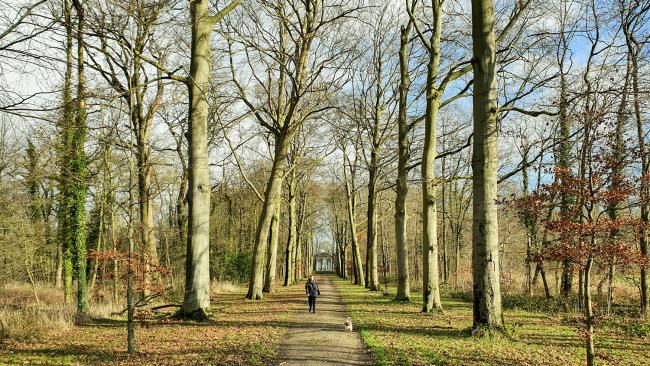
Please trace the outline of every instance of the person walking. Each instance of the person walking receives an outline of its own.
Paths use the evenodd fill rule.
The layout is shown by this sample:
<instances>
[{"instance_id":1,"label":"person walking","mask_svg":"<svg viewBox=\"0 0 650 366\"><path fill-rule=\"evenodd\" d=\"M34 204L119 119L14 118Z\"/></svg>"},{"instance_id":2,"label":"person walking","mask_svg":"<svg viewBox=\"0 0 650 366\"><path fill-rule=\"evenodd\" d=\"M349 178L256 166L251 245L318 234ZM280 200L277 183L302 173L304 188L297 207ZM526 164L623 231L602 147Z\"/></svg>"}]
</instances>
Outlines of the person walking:
<instances>
[{"instance_id":1,"label":"person walking","mask_svg":"<svg viewBox=\"0 0 650 366\"><path fill-rule=\"evenodd\" d=\"M309 311L315 313L316 303L316 298L320 295L320 291L316 280L313 274L308 278L305 288L306 293L308 296L309 307Z\"/></svg>"}]
</instances>

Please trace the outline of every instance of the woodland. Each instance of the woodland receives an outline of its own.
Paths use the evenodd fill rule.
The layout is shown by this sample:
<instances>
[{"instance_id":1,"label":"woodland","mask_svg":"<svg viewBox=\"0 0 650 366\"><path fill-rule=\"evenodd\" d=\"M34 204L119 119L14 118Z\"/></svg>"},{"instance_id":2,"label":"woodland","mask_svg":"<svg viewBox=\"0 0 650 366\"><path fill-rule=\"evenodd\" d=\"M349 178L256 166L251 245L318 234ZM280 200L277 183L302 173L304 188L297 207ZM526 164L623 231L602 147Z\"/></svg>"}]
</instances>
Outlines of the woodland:
<instances>
[{"instance_id":1,"label":"woodland","mask_svg":"<svg viewBox=\"0 0 650 366\"><path fill-rule=\"evenodd\" d=\"M650 0L0 0L0 364L179 364L256 365L279 364L286 355L286 338L296 331L297 313L305 310L304 282L313 273L341 297L331 301L343 304L374 365L650 365L650 260L648 253L650 222ZM318 258L330 258L332 273L316 273Z\"/></svg>"}]
</instances>

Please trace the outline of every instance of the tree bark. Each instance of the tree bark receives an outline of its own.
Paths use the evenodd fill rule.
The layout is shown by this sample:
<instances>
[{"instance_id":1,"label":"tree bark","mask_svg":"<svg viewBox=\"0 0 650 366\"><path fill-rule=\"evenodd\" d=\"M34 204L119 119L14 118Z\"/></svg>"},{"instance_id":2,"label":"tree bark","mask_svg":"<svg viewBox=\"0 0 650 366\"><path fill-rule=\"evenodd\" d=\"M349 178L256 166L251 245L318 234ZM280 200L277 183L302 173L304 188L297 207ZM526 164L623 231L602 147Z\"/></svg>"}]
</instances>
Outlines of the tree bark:
<instances>
[{"instance_id":1,"label":"tree bark","mask_svg":"<svg viewBox=\"0 0 650 366\"><path fill-rule=\"evenodd\" d=\"M498 136L496 82L496 48L494 32L494 7L493 0L472 0L472 27L474 80L473 103L473 124L474 128L472 161L473 183L473 246L472 257L473 279L473 328L486 327L490 329L503 328L499 270L497 203Z\"/></svg>"},{"instance_id":2,"label":"tree bark","mask_svg":"<svg viewBox=\"0 0 650 366\"><path fill-rule=\"evenodd\" d=\"M590 253L584 271L584 288L585 302L586 332L586 337L585 337L587 357L587 366L593 366L595 362L595 353L593 335L594 335L593 314L590 286L591 280L591 274L593 262L593 259Z\"/></svg>"},{"instance_id":3,"label":"tree bark","mask_svg":"<svg viewBox=\"0 0 650 366\"><path fill-rule=\"evenodd\" d=\"M377 195L376 188L379 171L379 148L373 146L369 171L368 192L367 218L368 222L367 227L367 258L366 262L367 278L366 287L372 291L379 291L378 257L377 248ZM376 123L375 135L379 134L378 127L379 119L378 117Z\"/></svg>"},{"instance_id":4,"label":"tree bark","mask_svg":"<svg viewBox=\"0 0 650 366\"><path fill-rule=\"evenodd\" d=\"M423 241L422 245L423 253L423 305L422 312L442 311L439 287L438 238L437 227L438 223L437 216L437 180L435 174L435 168L437 133L436 128L438 111L440 104L441 92L435 85L440 62L440 47L442 20L442 2L435 0L433 4L434 27L429 43L429 61L427 67L426 94L425 131L422 161L422 167Z\"/></svg>"},{"instance_id":5,"label":"tree bark","mask_svg":"<svg viewBox=\"0 0 650 366\"><path fill-rule=\"evenodd\" d=\"M277 255L279 235L280 205L279 201L276 205L276 211L272 219L269 246L269 254L267 260L267 270L263 292L269 293L273 293L277 272ZM280 200L281 196L276 199Z\"/></svg>"},{"instance_id":6,"label":"tree bark","mask_svg":"<svg viewBox=\"0 0 650 366\"><path fill-rule=\"evenodd\" d=\"M289 213L289 217L286 255L285 258L285 266L286 270L285 275L285 281L284 285L287 286L293 284L295 279L295 254L297 239L296 241L297 229L296 196L295 167L289 175L288 187Z\"/></svg>"},{"instance_id":7,"label":"tree bark","mask_svg":"<svg viewBox=\"0 0 650 366\"><path fill-rule=\"evenodd\" d=\"M355 219L356 195L354 191L354 174L353 170L348 178L347 168L344 164L344 180L346 192L347 210L348 222L350 229L351 250L352 250L354 274L354 284L365 287L365 280L363 266L361 260L361 255L357 239L357 235ZM350 163L350 170L354 169Z\"/></svg>"},{"instance_id":8,"label":"tree bark","mask_svg":"<svg viewBox=\"0 0 650 366\"><path fill-rule=\"evenodd\" d=\"M626 41L628 52L628 60L631 64L632 88L632 93L634 108L634 112L641 165L640 195L640 218L643 224L639 228L639 243L640 251L645 260L641 266L640 275L640 307L641 317L646 318L650 313L650 286L648 278L648 273L650 270L650 260L648 246L648 233L646 228L650 222L650 185L647 180L650 176L650 162L648 158L642 117L641 104L641 96L639 88L639 67L638 63L641 46L634 37L629 20L625 17L625 21L622 28L626 37Z\"/></svg>"},{"instance_id":9,"label":"tree bark","mask_svg":"<svg viewBox=\"0 0 650 366\"><path fill-rule=\"evenodd\" d=\"M189 154L189 169L188 232L186 256L186 272L185 293L183 302L180 312L182 316L195 318L201 320L206 319L210 306L209 242L210 205L211 187L209 176L208 153L208 104L207 97L211 65L210 38L214 23L209 19L208 0L193 0L190 5L190 15L192 23L191 57L190 74L188 85L190 102L189 109L189 132L188 136Z\"/></svg>"},{"instance_id":10,"label":"tree bark","mask_svg":"<svg viewBox=\"0 0 650 366\"><path fill-rule=\"evenodd\" d=\"M129 192L128 209L129 217L127 237L128 242L127 273L127 289L126 293L127 299L127 352L132 355L135 351L135 344L134 321L135 306L133 286L133 257L135 236L133 227L135 220L135 214L134 209L136 201L134 195L133 188L129 188ZM134 187L133 186L135 182L135 166L132 155L129 158L129 187Z\"/></svg>"},{"instance_id":11,"label":"tree bark","mask_svg":"<svg viewBox=\"0 0 650 366\"><path fill-rule=\"evenodd\" d=\"M88 296L87 281L86 214L85 206L88 187L86 182L87 158L84 150L87 134L86 87L84 52L85 12L84 5L80 0L73 0L73 5L77 14L77 31L76 35L77 47L77 106L72 142L72 157L70 161L70 173L73 179L71 194L72 202L70 208L72 238L75 257L75 272L77 283L77 319L83 322L88 315Z\"/></svg>"},{"instance_id":12,"label":"tree bark","mask_svg":"<svg viewBox=\"0 0 650 366\"><path fill-rule=\"evenodd\" d=\"M65 0L64 5L64 19L66 31L66 65L63 90L63 116L60 127L60 157L58 224L58 233L59 245L61 253L60 258L62 277L62 285L65 303L69 305L72 301L73 267L73 248L70 223L70 196L71 184L70 180L71 142L74 123L74 104L72 96L73 41L72 6L70 0Z\"/></svg>"},{"instance_id":13,"label":"tree bark","mask_svg":"<svg viewBox=\"0 0 650 366\"><path fill-rule=\"evenodd\" d=\"M570 128L571 120L568 116L568 88L566 74L564 68L569 47L568 41L566 37L566 33L563 28L559 35L558 55L557 56L560 75L559 118L559 137L557 165L557 169L562 171L566 174L570 174L571 170L571 164L570 160L571 154ZM573 280L573 263L568 259L562 260L562 268L560 292L561 296L566 297L571 293ZM559 208L561 216L569 215L569 208L571 199L566 192L562 192L560 196L560 201ZM559 184L563 184L560 179Z\"/></svg>"},{"instance_id":14,"label":"tree bark","mask_svg":"<svg viewBox=\"0 0 650 366\"><path fill-rule=\"evenodd\" d=\"M275 212L278 201L277 197L280 197L282 185L282 166L287 155L288 146L292 137L283 130L279 136L277 136L270 179L265 192L265 198L256 232L256 236L251 268L251 274L246 298L253 300L261 300L263 296L264 258L266 254L267 244L272 219Z\"/></svg>"},{"instance_id":15,"label":"tree bark","mask_svg":"<svg viewBox=\"0 0 650 366\"><path fill-rule=\"evenodd\" d=\"M410 280L408 254L407 223L407 218L406 209L408 194L408 180L407 182L408 169L407 165L410 157L410 151L408 137L409 127L407 119L407 103L408 91L410 87L410 81L408 59L408 40L412 25L410 19L406 27L402 26L400 33L400 49L399 53L400 71L399 102L398 127L398 159L395 206L395 233L398 283L397 284L396 300L405 301L410 301Z\"/></svg>"}]
</instances>

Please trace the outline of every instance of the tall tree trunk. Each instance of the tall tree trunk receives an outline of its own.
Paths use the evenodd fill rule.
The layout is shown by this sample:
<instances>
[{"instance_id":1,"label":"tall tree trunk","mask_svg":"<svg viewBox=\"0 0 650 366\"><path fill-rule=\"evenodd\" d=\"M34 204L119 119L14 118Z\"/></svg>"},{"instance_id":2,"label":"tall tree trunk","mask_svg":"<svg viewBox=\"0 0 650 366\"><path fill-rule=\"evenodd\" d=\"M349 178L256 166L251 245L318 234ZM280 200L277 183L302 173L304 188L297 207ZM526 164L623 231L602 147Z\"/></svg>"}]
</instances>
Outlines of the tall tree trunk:
<instances>
[{"instance_id":1,"label":"tall tree trunk","mask_svg":"<svg viewBox=\"0 0 650 366\"><path fill-rule=\"evenodd\" d=\"M379 155L378 148L373 148L371 155L371 166L369 170L368 195L367 216L368 223L367 226L367 258L366 262L367 278L366 287L372 291L379 291L379 285L378 263L377 242L377 196L376 187L378 178L379 170L378 166L379 162Z\"/></svg>"},{"instance_id":2,"label":"tall tree trunk","mask_svg":"<svg viewBox=\"0 0 650 366\"><path fill-rule=\"evenodd\" d=\"M135 222L135 214L134 209L136 201L133 188L132 188L135 182L135 165L132 155L129 158L129 196L128 207L129 218L127 235L128 239L127 276L127 351L130 355L135 352L135 335L134 330L135 296L133 286L133 258L135 235L133 226Z\"/></svg>"},{"instance_id":3,"label":"tall tree trunk","mask_svg":"<svg viewBox=\"0 0 650 366\"><path fill-rule=\"evenodd\" d=\"M115 216L115 212L114 203L116 199L115 197L115 193L112 188L112 177L109 181L111 182L111 196L109 208L110 208L110 228L112 248L113 252L118 252L117 239L115 234L116 230ZM113 287L113 303L115 304L119 303L119 260L115 257L112 264L112 275L113 279L112 283Z\"/></svg>"},{"instance_id":4,"label":"tall tree trunk","mask_svg":"<svg viewBox=\"0 0 650 366\"><path fill-rule=\"evenodd\" d=\"M533 251L533 238L535 235L535 223L533 218L526 216L524 216L522 221L527 230L526 241L526 256L525 260L526 276L526 291L529 297L533 295L533 283L532 279L533 275L532 271ZM527 165L528 167L528 149L527 142L525 142L523 147L524 153L522 157L522 178L524 197L528 197L528 191L529 179Z\"/></svg>"},{"instance_id":5,"label":"tall tree trunk","mask_svg":"<svg viewBox=\"0 0 650 366\"><path fill-rule=\"evenodd\" d=\"M103 177L100 198L99 220L99 224L96 251L101 251L104 245L105 239L105 214L107 202L108 170L108 155L110 151L107 146L104 146L104 150L102 153L102 163ZM90 288L92 289L95 287L97 275L99 267L99 260L95 258L93 268L91 274Z\"/></svg>"},{"instance_id":6,"label":"tall tree trunk","mask_svg":"<svg viewBox=\"0 0 650 366\"><path fill-rule=\"evenodd\" d=\"M272 219L275 212L278 201L277 197L280 197L282 185L282 165L286 158L288 146L291 140L292 135L289 135L283 130L280 135L276 137L276 142L270 179L265 192L265 198L259 218L251 267L251 274L246 298L253 300L261 300L263 296L264 259L266 255L267 243Z\"/></svg>"},{"instance_id":7,"label":"tall tree trunk","mask_svg":"<svg viewBox=\"0 0 650 366\"><path fill-rule=\"evenodd\" d=\"M188 189L188 172L184 162L182 162L183 170L180 181L178 194L176 200L176 209L175 207L177 238L179 244L187 244L188 228L188 217L186 205ZM184 161L184 157L181 152L178 157L183 161ZM240 231L240 235L244 235ZM179 149L183 147L179 147Z\"/></svg>"},{"instance_id":8,"label":"tall tree trunk","mask_svg":"<svg viewBox=\"0 0 650 366\"><path fill-rule=\"evenodd\" d=\"M437 180L435 174L435 168L437 133L437 116L443 91L435 86L440 64L441 33L443 13L442 9L443 1L436 0L431 3L434 26L429 41L425 40L423 35L419 34L422 41L427 49L429 58L427 66L427 75L425 87L426 91L426 108L424 120L425 127L424 144L422 159L422 199L423 221L423 240L422 244L423 256L423 303L422 312L442 311L439 287L439 271L437 217Z\"/></svg>"},{"instance_id":9,"label":"tall tree trunk","mask_svg":"<svg viewBox=\"0 0 650 366\"><path fill-rule=\"evenodd\" d=\"M638 63L642 45L635 40L631 32L631 25L626 21L623 25L628 51L628 59L631 63L632 88L632 92L634 107L634 112L639 150L639 155L641 162L641 176L646 179L640 179L640 218L643 224L639 228L639 245L641 253L646 261L641 265L640 276L640 289L641 293L640 304L641 316L645 319L650 313L650 285L648 279L648 273L650 270L650 260L648 246L648 233L647 228L650 221L650 185L647 178L650 177L650 163L647 150L647 144L645 140L645 132L643 128L643 124L641 106L641 96L639 88L639 67Z\"/></svg>"},{"instance_id":10,"label":"tall tree trunk","mask_svg":"<svg viewBox=\"0 0 650 366\"><path fill-rule=\"evenodd\" d=\"M350 238L352 245L352 252L355 276L354 280L354 284L365 287L365 280L363 266L361 259L360 249L358 244L355 217L356 198L353 189L353 182L349 182L346 175L345 181L346 187L348 221L350 228Z\"/></svg>"},{"instance_id":11,"label":"tall tree trunk","mask_svg":"<svg viewBox=\"0 0 650 366\"><path fill-rule=\"evenodd\" d=\"M438 0L433 1L434 29L429 42L429 60L427 69L426 92L425 131L422 163L423 240L422 246L423 254L423 305L422 312L431 312L435 310L443 310L440 298L439 284L437 218L437 182L435 174L435 166L437 134L436 130L437 116L440 104L441 92L436 88L435 84L440 62L440 45L442 21L442 3Z\"/></svg>"},{"instance_id":12,"label":"tall tree trunk","mask_svg":"<svg viewBox=\"0 0 650 366\"><path fill-rule=\"evenodd\" d=\"M63 90L63 116L60 127L60 157L58 227L59 246L61 253L59 260L61 264L62 282L65 304L72 303L73 267L73 248L70 223L70 197L71 185L70 176L71 142L74 123L74 104L72 96L73 41L72 6L70 0L65 0L64 5L64 11L66 34L66 65Z\"/></svg>"},{"instance_id":13,"label":"tall tree trunk","mask_svg":"<svg viewBox=\"0 0 650 366\"><path fill-rule=\"evenodd\" d=\"M622 157L625 155L625 147L624 134L626 118L625 113L627 105L627 98L630 72L631 70L628 53L627 71L626 70L620 104L617 113L613 148L611 152L611 158L613 162L612 167L611 184L610 188L614 191L618 190L623 182L623 171L625 164ZM608 267L608 277L607 308L606 313L608 317L611 311L611 307L613 302L613 284L615 268L614 263L615 258L611 258ZM608 206L608 216L614 223L617 219L620 206L617 202ZM619 235L619 229L612 229L609 236L615 241Z\"/></svg>"},{"instance_id":14,"label":"tall tree trunk","mask_svg":"<svg viewBox=\"0 0 650 366\"><path fill-rule=\"evenodd\" d=\"M587 356L587 366L593 366L595 363L595 356L594 341L593 337L594 333L594 325L593 312L590 287L593 259L590 253L584 271L584 285L585 305L586 331L585 339Z\"/></svg>"},{"instance_id":15,"label":"tall tree trunk","mask_svg":"<svg viewBox=\"0 0 650 366\"><path fill-rule=\"evenodd\" d=\"M277 271L277 255L279 235L280 207L280 201L276 205L276 211L272 219L271 230L269 244L269 253L267 261L267 270L265 284L262 292L273 293ZM276 199L280 200L281 196Z\"/></svg>"},{"instance_id":16,"label":"tall tree trunk","mask_svg":"<svg viewBox=\"0 0 650 366\"><path fill-rule=\"evenodd\" d=\"M560 77L559 118L559 137L557 165L557 169L568 175L571 174L571 165L570 161L571 155L570 126L571 119L568 116L568 88L566 74L564 67L569 45L564 30L559 35L560 46L558 48L559 56L558 54ZM560 292L561 296L566 297L571 293L573 280L573 263L568 259L562 260L562 272ZM569 215L569 208L571 199L566 192L562 192L560 196L560 202L559 207L561 216ZM559 184L563 184L560 180Z\"/></svg>"},{"instance_id":17,"label":"tall tree trunk","mask_svg":"<svg viewBox=\"0 0 650 366\"><path fill-rule=\"evenodd\" d=\"M73 0L73 5L76 11L78 24L76 37L77 43L77 108L72 141L72 157L70 161L70 172L73 179L71 194L72 201L70 216L71 220L70 224L75 258L75 273L77 281L77 318L82 321L88 316L88 295L86 271L87 263L86 232L86 213L85 206L87 193L86 172L87 158L84 150L87 133L86 88L84 54L85 10L81 0Z\"/></svg>"},{"instance_id":18,"label":"tall tree trunk","mask_svg":"<svg viewBox=\"0 0 650 366\"><path fill-rule=\"evenodd\" d=\"M409 142L408 139L409 125L407 119L407 103L408 91L410 87L410 81L408 59L408 48L409 36L412 26L410 19L406 27L402 26L400 33L400 49L399 53L400 69L399 104L398 127L398 161L395 206L395 234L397 265L397 274L398 278L396 300L405 301L410 301L410 282L408 252L407 229L407 218L406 209L408 194L408 163L410 156Z\"/></svg>"},{"instance_id":19,"label":"tall tree trunk","mask_svg":"<svg viewBox=\"0 0 650 366\"><path fill-rule=\"evenodd\" d=\"M498 137L496 84L496 48L494 32L494 7L493 0L472 0L472 27L474 83L473 100L473 152L472 156L473 188L473 246L472 257L473 279L473 327L503 328L499 270L497 203Z\"/></svg>"},{"instance_id":20,"label":"tall tree trunk","mask_svg":"<svg viewBox=\"0 0 650 366\"><path fill-rule=\"evenodd\" d=\"M298 282L300 280L304 277L304 267L302 262L303 260L303 249L304 247L303 235L301 232L301 225L299 225L296 234L296 243L295 252L294 267L295 265L294 272L294 282Z\"/></svg>"},{"instance_id":21,"label":"tall tree trunk","mask_svg":"<svg viewBox=\"0 0 650 366\"><path fill-rule=\"evenodd\" d=\"M296 199L296 190L295 167L289 175L288 188L289 211L288 226L287 246L285 258L285 266L286 270L285 275L285 281L284 285L287 286L293 284L295 279L295 254L297 239L296 240L297 232L297 226Z\"/></svg>"},{"instance_id":22,"label":"tall tree trunk","mask_svg":"<svg viewBox=\"0 0 650 366\"><path fill-rule=\"evenodd\" d=\"M442 266L441 275L442 273L441 282L445 285L448 281L448 263L447 240L447 230L446 199L447 201L446 192L446 183L442 181L441 194L442 212L441 225L441 229L442 253L441 258L442 262ZM445 160L443 157L442 162L442 179L445 180Z\"/></svg>"},{"instance_id":23,"label":"tall tree trunk","mask_svg":"<svg viewBox=\"0 0 650 366\"><path fill-rule=\"evenodd\" d=\"M294 282L297 282L305 276L305 268L303 265L303 251L306 246L302 243L309 244L308 238L303 242L304 235L306 202L304 196L304 192L300 192L300 205L297 217L297 222L295 234L294 265ZM296 177L294 175L292 178L296 187L294 187L294 195L298 186L297 185ZM295 172L297 167L294 167L293 171ZM296 164L295 160L292 164Z\"/></svg>"},{"instance_id":24,"label":"tall tree trunk","mask_svg":"<svg viewBox=\"0 0 650 366\"><path fill-rule=\"evenodd\" d=\"M211 65L210 38L214 24L209 17L208 0L193 0L190 6L190 15L192 22L192 31L190 77L188 83L190 103L189 108L189 132L188 136L189 154L189 169L188 232L186 256L186 270L185 293L182 307L180 311L181 315L198 319L206 319L210 306L209 242L210 205L211 187L209 175L208 154L208 104L207 97Z\"/></svg>"},{"instance_id":25,"label":"tall tree trunk","mask_svg":"<svg viewBox=\"0 0 650 366\"><path fill-rule=\"evenodd\" d=\"M60 240L57 240L56 266L55 283L55 288L59 288L59 289L63 288L63 251L62 244Z\"/></svg>"},{"instance_id":26,"label":"tall tree trunk","mask_svg":"<svg viewBox=\"0 0 650 366\"><path fill-rule=\"evenodd\" d=\"M137 141L138 157L138 188L140 220L140 225L139 232L141 236L144 269L143 267L143 292L145 296L149 295L157 279L156 272L151 269L158 266L159 262L157 250L157 242L154 230L154 214L152 184L152 170L150 158L150 151L148 138L151 122L139 119L139 128ZM135 93L139 94L141 92L137 91Z\"/></svg>"}]
</instances>

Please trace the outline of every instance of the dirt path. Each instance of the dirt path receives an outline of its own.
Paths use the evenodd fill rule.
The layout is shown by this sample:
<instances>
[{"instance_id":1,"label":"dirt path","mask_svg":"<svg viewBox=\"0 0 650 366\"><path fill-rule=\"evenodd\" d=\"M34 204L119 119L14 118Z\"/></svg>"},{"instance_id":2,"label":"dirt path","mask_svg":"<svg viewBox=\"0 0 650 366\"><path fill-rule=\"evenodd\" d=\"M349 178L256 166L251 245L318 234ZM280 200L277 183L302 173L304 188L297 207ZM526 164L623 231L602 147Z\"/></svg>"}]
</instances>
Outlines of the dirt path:
<instances>
[{"instance_id":1,"label":"dirt path","mask_svg":"<svg viewBox=\"0 0 650 366\"><path fill-rule=\"evenodd\" d=\"M372 365L371 359L360 337L356 331L348 332L344 330L344 322L348 314L338 289L333 281L334 274L318 274L317 279L321 293L317 300L316 313L309 313L306 294L301 296L304 303L304 310L296 313L289 334L280 346L279 365L285 366L292 365Z\"/></svg>"}]
</instances>

